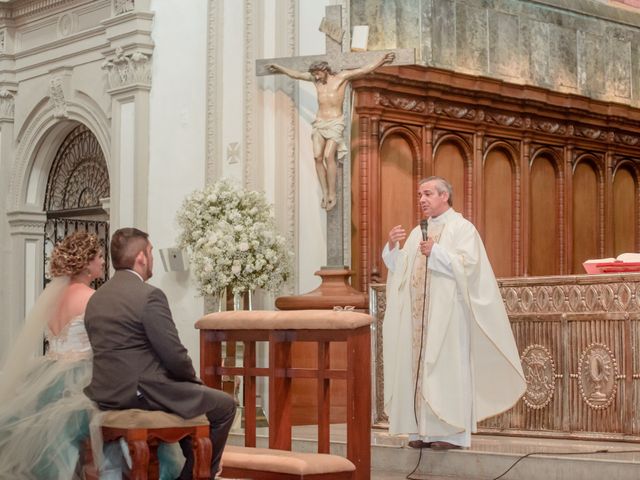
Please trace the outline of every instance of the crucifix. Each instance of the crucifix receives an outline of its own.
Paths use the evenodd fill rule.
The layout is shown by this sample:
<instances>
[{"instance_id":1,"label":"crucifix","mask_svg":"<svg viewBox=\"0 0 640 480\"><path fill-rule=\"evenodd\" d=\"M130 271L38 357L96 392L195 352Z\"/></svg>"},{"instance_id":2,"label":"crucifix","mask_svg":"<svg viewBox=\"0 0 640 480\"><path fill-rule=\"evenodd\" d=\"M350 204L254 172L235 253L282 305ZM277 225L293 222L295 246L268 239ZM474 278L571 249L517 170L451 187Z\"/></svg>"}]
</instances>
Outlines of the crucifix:
<instances>
[{"instance_id":1,"label":"crucifix","mask_svg":"<svg viewBox=\"0 0 640 480\"><path fill-rule=\"evenodd\" d=\"M345 206L348 194L343 185L350 185L349 150L347 141L350 128L350 96L345 94L349 81L371 72L383 64L415 64L415 49L354 52L344 52L341 6L328 6L319 30L326 34L326 54L318 55L256 60L256 74L260 76L281 73L293 78L313 82L318 96L318 111L313 124L312 140L316 170L323 194L321 205L327 212L327 268L345 269L345 234L350 231L349 215Z\"/></svg>"}]
</instances>

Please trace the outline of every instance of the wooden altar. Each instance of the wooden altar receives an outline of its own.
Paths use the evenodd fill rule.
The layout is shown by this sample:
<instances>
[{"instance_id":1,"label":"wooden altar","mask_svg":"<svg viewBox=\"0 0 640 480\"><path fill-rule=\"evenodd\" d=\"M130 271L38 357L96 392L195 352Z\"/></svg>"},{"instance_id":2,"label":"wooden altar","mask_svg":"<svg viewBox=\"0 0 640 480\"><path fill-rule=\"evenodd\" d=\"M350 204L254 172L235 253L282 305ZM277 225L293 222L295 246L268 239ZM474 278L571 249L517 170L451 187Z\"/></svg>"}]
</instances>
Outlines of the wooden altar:
<instances>
[{"instance_id":1,"label":"wooden altar","mask_svg":"<svg viewBox=\"0 0 640 480\"><path fill-rule=\"evenodd\" d=\"M416 226L420 218L415 192L418 179L434 174L446 177L454 186L454 207L475 224L482 237L495 272L500 277L583 274L582 262L589 258L614 257L623 252L640 251L640 110L629 106L593 100L585 97L423 66L384 67L372 74L353 82L355 112L352 130L352 270L356 273L352 284L366 293L369 284L385 282L386 271L379 255L392 225Z\"/></svg>"},{"instance_id":2,"label":"wooden altar","mask_svg":"<svg viewBox=\"0 0 640 480\"><path fill-rule=\"evenodd\" d=\"M514 408L479 425L480 432L530 436L640 441L640 351L638 347L640 336L640 274L620 274L616 275L590 275L510 278L500 279L499 284L516 340L527 382L527 392ZM371 312L374 318L373 354L374 366L374 424L384 426L387 420L383 412L383 372L382 339L386 301L384 285L376 284L370 290Z\"/></svg>"}]
</instances>

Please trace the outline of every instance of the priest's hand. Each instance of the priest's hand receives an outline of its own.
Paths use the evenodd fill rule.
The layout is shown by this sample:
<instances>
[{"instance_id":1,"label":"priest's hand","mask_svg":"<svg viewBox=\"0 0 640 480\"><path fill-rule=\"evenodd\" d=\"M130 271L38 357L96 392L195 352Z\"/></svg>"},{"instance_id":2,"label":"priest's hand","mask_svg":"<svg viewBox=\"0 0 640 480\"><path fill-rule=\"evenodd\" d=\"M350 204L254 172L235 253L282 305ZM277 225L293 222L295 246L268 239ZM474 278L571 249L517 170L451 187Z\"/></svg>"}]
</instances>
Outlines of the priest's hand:
<instances>
[{"instance_id":1,"label":"priest's hand","mask_svg":"<svg viewBox=\"0 0 640 480\"><path fill-rule=\"evenodd\" d=\"M396 242L404 241L406 237L406 232L402 226L403 225L396 225L390 230L389 235L389 243L388 241L389 250L394 250Z\"/></svg>"},{"instance_id":2,"label":"priest's hand","mask_svg":"<svg viewBox=\"0 0 640 480\"><path fill-rule=\"evenodd\" d=\"M419 249L422 254L426 256L429 256L435 242L434 241L431 237L428 237L426 241L421 241L419 245Z\"/></svg>"}]
</instances>

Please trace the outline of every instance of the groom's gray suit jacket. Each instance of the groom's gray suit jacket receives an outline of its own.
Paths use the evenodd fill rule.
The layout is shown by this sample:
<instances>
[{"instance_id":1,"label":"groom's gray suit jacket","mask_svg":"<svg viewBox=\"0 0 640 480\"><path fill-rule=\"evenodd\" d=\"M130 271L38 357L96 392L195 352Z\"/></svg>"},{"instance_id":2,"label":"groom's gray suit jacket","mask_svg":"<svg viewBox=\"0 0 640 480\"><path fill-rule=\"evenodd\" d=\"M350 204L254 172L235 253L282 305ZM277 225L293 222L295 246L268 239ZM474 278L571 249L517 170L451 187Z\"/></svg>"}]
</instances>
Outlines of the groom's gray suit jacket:
<instances>
[{"instance_id":1,"label":"groom's gray suit jacket","mask_svg":"<svg viewBox=\"0 0 640 480\"><path fill-rule=\"evenodd\" d=\"M87 396L98 403L101 409L115 409L140 408L138 397L141 393L152 409L173 412L185 418L191 418L204 413L215 407L215 402L209 388L202 385L195 373L192 362L180 340L164 292L141 281L139 277L130 271L120 270L92 295L85 312L85 324L94 353L92 382L84 389Z\"/></svg>"}]
</instances>

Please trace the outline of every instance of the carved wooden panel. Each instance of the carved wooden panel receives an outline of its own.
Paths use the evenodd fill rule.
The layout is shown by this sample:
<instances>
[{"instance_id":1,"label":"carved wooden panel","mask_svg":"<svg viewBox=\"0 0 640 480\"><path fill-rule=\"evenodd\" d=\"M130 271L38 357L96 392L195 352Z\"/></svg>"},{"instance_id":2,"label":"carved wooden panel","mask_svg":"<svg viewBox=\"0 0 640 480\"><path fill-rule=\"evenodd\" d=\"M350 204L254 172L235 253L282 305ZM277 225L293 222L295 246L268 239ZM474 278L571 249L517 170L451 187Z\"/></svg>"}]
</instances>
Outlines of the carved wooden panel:
<instances>
[{"instance_id":1,"label":"carved wooden panel","mask_svg":"<svg viewBox=\"0 0 640 480\"><path fill-rule=\"evenodd\" d=\"M640 410L636 409L640 401L640 350L637 345L640 334L640 274L622 275L566 276L501 279L499 284L520 354L527 385L526 395L510 410L479 424L480 432L571 438L592 438L640 441ZM374 366L375 382L374 423L384 426L387 420L383 411L382 329L386 304L384 284L371 287L370 296L376 331Z\"/></svg>"},{"instance_id":2,"label":"carved wooden panel","mask_svg":"<svg viewBox=\"0 0 640 480\"><path fill-rule=\"evenodd\" d=\"M530 171L530 199L529 204L530 226L529 243L530 253L527 273L531 275L555 275L560 274L560 246L558 240L560 234L558 222L558 204L559 192L556 169L548 156L543 154L533 160Z\"/></svg>"},{"instance_id":3,"label":"carved wooden panel","mask_svg":"<svg viewBox=\"0 0 640 480\"><path fill-rule=\"evenodd\" d=\"M454 208L460 212L464 212L465 202L465 177L469 169L464 167L469 164L463 145L457 139L449 138L439 144L434 154L434 165L433 174L447 178L451 184L454 190L453 201Z\"/></svg>"},{"instance_id":4,"label":"carved wooden panel","mask_svg":"<svg viewBox=\"0 0 640 480\"><path fill-rule=\"evenodd\" d=\"M404 164L412 164L414 183L421 177L436 174L444 176L454 185L454 207L475 224L486 242L490 258L499 275L521 275L582 273L582 262L588 258L616 256L619 249L640 251L640 131L638 110L632 107L598 101L584 97L421 66L383 67L372 74L353 82L355 96L354 107L357 129L352 139L353 156L352 167L352 268L355 272L354 285L366 292L370 283L384 282L385 276L380 264L381 243L390 218L404 218L409 210L419 219L415 198L404 195L386 199L383 195L394 195L382 184L395 181L393 172L380 170L385 158L402 155ZM408 147L394 153L386 139L403 130ZM501 155L510 161L510 169L502 168L506 163L495 159Z\"/></svg>"},{"instance_id":5,"label":"carved wooden panel","mask_svg":"<svg viewBox=\"0 0 640 480\"><path fill-rule=\"evenodd\" d=\"M600 250L599 212L600 204L598 189L598 173L590 161L585 160L578 163L575 168L573 176L573 215L572 220L573 244L572 273L577 274L583 272L582 263L587 259L601 257Z\"/></svg>"},{"instance_id":6,"label":"carved wooden panel","mask_svg":"<svg viewBox=\"0 0 640 480\"><path fill-rule=\"evenodd\" d=\"M635 202L637 188L636 184L637 180L634 175L634 172L629 168L621 167L615 174L613 182L613 233L614 255L616 256L622 253L636 251L636 228L632 219L636 218L638 207Z\"/></svg>"},{"instance_id":7,"label":"carved wooden panel","mask_svg":"<svg viewBox=\"0 0 640 480\"><path fill-rule=\"evenodd\" d=\"M380 229L376 234L379 239L378 245L383 248L388 239L388 233L393 226L400 224L408 231L415 225L415 220L418 215L415 188L415 166L413 161L414 157L411 146L406 136L398 133L392 133L385 138L380 153L380 177L385 180L380 182L379 201L383 203L378 206L380 213ZM393 199L403 205L407 205L413 207L401 210L391 209L383 204ZM380 276L386 279L386 268L383 262L380 262Z\"/></svg>"},{"instance_id":8,"label":"carved wooden panel","mask_svg":"<svg viewBox=\"0 0 640 480\"><path fill-rule=\"evenodd\" d=\"M516 234L514 230L515 191L512 159L501 148L489 152L485 160L483 176L484 182L483 186L484 198L482 203L484 211L484 224L481 228L488 257L497 276L514 276L516 272L513 247Z\"/></svg>"}]
</instances>

